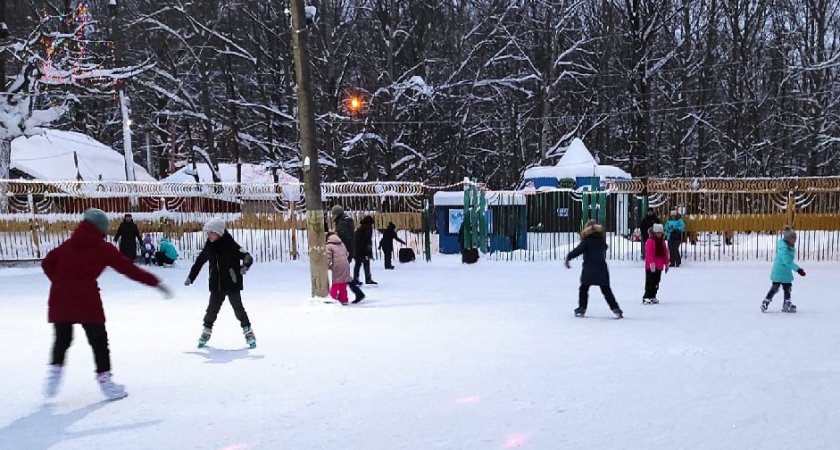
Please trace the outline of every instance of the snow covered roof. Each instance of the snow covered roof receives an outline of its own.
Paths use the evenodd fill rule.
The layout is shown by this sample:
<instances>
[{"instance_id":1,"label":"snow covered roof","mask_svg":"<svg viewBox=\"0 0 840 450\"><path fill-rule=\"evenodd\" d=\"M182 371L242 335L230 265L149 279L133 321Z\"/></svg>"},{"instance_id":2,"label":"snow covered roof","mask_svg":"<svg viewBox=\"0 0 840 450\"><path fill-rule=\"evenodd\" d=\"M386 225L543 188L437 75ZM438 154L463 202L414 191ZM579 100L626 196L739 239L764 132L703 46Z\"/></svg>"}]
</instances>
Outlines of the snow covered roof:
<instances>
[{"instance_id":1,"label":"snow covered roof","mask_svg":"<svg viewBox=\"0 0 840 450\"><path fill-rule=\"evenodd\" d=\"M632 175L617 167L609 165L599 165L584 144L579 138L575 138L570 144L565 153L560 159L556 166L533 167L525 170L524 179L545 178L554 178L559 179L595 176L608 179L630 179Z\"/></svg>"},{"instance_id":2,"label":"snow covered roof","mask_svg":"<svg viewBox=\"0 0 840 450\"><path fill-rule=\"evenodd\" d=\"M104 181L126 181L125 160L123 155L106 145L84 134L69 131L47 130L44 134L26 137L22 135L11 142L11 169L19 171L38 180L47 181L72 181L77 179L77 170L75 158L78 158L78 172L85 181L98 181L100 177ZM135 163L135 181L156 181L143 167Z\"/></svg>"},{"instance_id":3,"label":"snow covered roof","mask_svg":"<svg viewBox=\"0 0 840 450\"><path fill-rule=\"evenodd\" d=\"M513 205L526 205L525 194L517 192L493 191L487 191L486 196L488 206ZM435 206L464 206L464 191L441 191L434 194L433 201Z\"/></svg>"},{"instance_id":4,"label":"snow covered roof","mask_svg":"<svg viewBox=\"0 0 840 450\"><path fill-rule=\"evenodd\" d=\"M247 184L273 184L272 168L263 165L242 163L242 183ZM165 183L195 183L193 164L190 163L161 181ZM237 168L236 164L222 163L219 166L219 174L223 183L233 183L237 182ZM207 163L196 163L195 166L197 170L200 183L213 183L213 178L210 168ZM278 180L280 184L287 183L299 183L298 179L279 169L277 169Z\"/></svg>"}]
</instances>

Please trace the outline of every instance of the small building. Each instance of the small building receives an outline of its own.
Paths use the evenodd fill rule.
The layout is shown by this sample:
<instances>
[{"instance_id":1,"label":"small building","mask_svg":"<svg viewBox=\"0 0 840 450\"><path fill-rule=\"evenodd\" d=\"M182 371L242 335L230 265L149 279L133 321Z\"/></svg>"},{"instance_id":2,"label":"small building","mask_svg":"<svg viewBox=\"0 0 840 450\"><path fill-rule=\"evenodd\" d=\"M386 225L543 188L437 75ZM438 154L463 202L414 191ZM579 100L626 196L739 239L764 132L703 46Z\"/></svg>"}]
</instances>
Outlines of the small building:
<instances>
[{"instance_id":1,"label":"small building","mask_svg":"<svg viewBox=\"0 0 840 450\"><path fill-rule=\"evenodd\" d=\"M487 222L489 246L491 252L527 249L527 215L526 196L519 192L487 191L486 195L487 207ZM459 190L454 192L436 192L433 198L436 217L436 227L439 238L439 252L445 254L455 254L460 253L459 231L464 218L464 192Z\"/></svg>"}]
</instances>

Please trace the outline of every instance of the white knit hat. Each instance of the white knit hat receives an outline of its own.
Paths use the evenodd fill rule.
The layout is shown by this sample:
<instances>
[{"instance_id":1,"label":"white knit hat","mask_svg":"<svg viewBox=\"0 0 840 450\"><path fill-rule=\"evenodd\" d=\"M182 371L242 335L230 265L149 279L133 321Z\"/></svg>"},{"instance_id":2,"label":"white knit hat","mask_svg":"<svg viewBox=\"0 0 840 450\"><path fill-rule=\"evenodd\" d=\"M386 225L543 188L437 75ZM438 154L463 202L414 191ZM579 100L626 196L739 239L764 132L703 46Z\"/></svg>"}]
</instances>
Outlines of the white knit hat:
<instances>
[{"instance_id":1,"label":"white knit hat","mask_svg":"<svg viewBox=\"0 0 840 450\"><path fill-rule=\"evenodd\" d=\"M214 232L219 235L223 235L226 229L226 225L224 221L218 218L214 218L206 222L203 228L203 232Z\"/></svg>"},{"instance_id":2,"label":"white knit hat","mask_svg":"<svg viewBox=\"0 0 840 450\"><path fill-rule=\"evenodd\" d=\"M655 233L664 233L664 226L661 224L657 223L652 225L652 232Z\"/></svg>"}]
</instances>

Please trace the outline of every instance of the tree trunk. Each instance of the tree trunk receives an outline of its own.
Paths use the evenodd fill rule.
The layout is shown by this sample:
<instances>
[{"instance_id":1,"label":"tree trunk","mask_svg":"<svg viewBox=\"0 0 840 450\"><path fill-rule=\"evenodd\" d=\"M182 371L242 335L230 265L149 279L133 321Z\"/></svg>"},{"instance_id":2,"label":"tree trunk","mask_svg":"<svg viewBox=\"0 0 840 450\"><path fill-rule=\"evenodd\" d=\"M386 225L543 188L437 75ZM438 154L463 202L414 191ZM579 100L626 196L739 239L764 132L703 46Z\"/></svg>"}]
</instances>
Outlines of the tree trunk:
<instances>
[{"instance_id":1,"label":"tree trunk","mask_svg":"<svg viewBox=\"0 0 840 450\"><path fill-rule=\"evenodd\" d=\"M8 200L7 195L8 189L8 185L6 181L10 178L10 163L11 141L10 139L2 139L0 142L0 213L6 213L8 210Z\"/></svg>"},{"instance_id":2,"label":"tree trunk","mask_svg":"<svg viewBox=\"0 0 840 450\"><path fill-rule=\"evenodd\" d=\"M328 282L324 226L324 215L321 192L321 178L317 150L315 146L315 127L308 51L306 38L309 31L306 27L304 5L302 0L290 0L292 23L292 38L296 76L300 142L301 151L304 162L303 176L307 216L307 230L309 250L312 297L327 297L329 288Z\"/></svg>"}]
</instances>

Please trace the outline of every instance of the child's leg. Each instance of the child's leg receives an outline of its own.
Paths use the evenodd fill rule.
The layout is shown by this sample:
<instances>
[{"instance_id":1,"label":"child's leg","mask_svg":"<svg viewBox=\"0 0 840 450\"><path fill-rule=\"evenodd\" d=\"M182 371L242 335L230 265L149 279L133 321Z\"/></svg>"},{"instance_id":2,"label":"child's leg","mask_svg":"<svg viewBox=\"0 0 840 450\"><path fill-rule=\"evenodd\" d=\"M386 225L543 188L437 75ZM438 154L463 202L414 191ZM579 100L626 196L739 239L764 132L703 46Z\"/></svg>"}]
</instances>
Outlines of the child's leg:
<instances>
[{"instance_id":1,"label":"child's leg","mask_svg":"<svg viewBox=\"0 0 840 450\"><path fill-rule=\"evenodd\" d=\"M96 367L96 374L111 372L110 355L108 344L107 332L104 324L83 324L82 326L86 333L88 341L93 351Z\"/></svg>"},{"instance_id":2,"label":"child's leg","mask_svg":"<svg viewBox=\"0 0 840 450\"><path fill-rule=\"evenodd\" d=\"M657 270L652 272L653 283L652 287L653 291L652 290L653 294L651 298L656 298L658 293L659 286L661 281L661 277L663 272L659 270Z\"/></svg>"},{"instance_id":3,"label":"child's leg","mask_svg":"<svg viewBox=\"0 0 840 450\"><path fill-rule=\"evenodd\" d=\"M792 287L792 283L784 283L782 284L784 299L784 301L789 302L791 299Z\"/></svg>"},{"instance_id":4,"label":"child's leg","mask_svg":"<svg viewBox=\"0 0 840 450\"><path fill-rule=\"evenodd\" d=\"M52 359L51 364L57 366L63 366L64 364L66 353L71 344L73 336L73 324L69 323L54 323L55 337L52 353Z\"/></svg>"},{"instance_id":5,"label":"child's leg","mask_svg":"<svg viewBox=\"0 0 840 450\"><path fill-rule=\"evenodd\" d=\"M240 321L240 325L244 328L245 327L250 327L251 325L247 314L242 303L241 294L239 291L232 291L227 294L231 305L233 308L236 318Z\"/></svg>"},{"instance_id":6,"label":"child's leg","mask_svg":"<svg viewBox=\"0 0 840 450\"><path fill-rule=\"evenodd\" d=\"M771 287L769 291L766 296L766 300L771 302L773 298L779 290L781 283L773 282Z\"/></svg>"},{"instance_id":7,"label":"child's leg","mask_svg":"<svg viewBox=\"0 0 840 450\"><path fill-rule=\"evenodd\" d=\"M620 308L614 295L609 285L603 285L599 287L611 311L620 310Z\"/></svg>"},{"instance_id":8,"label":"child's leg","mask_svg":"<svg viewBox=\"0 0 840 450\"><path fill-rule=\"evenodd\" d=\"M579 290L579 310L586 311L588 304L588 292L591 285L585 284L581 284Z\"/></svg>"},{"instance_id":9,"label":"child's leg","mask_svg":"<svg viewBox=\"0 0 840 450\"><path fill-rule=\"evenodd\" d=\"M656 271L651 271L647 268L645 272L646 273L645 286L644 298L649 299L655 298L657 293L658 282L656 280Z\"/></svg>"},{"instance_id":10,"label":"child's leg","mask_svg":"<svg viewBox=\"0 0 840 450\"><path fill-rule=\"evenodd\" d=\"M348 301L347 283L339 283L338 286L338 300L343 303L347 303Z\"/></svg>"},{"instance_id":11,"label":"child's leg","mask_svg":"<svg viewBox=\"0 0 840 450\"><path fill-rule=\"evenodd\" d=\"M224 301L225 297L223 293L212 292L210 296L203 322L205 327L212 328L216 320L217 316Z\"/></svg>"},{"instance_id":12,"label":"child's leg","mask_svg":"<svg viewBox=\"0 0 840 450\"><path fill-rule=\"evenodd\" d=\"M331 298L338 300L339 298L339 284L341 283L333 283L330 288L329 293Z\"/></svg>"},{"instance_id":13,"label":"child's leg","mask_svg":"<svg viewBox=\"0 0 840 450\"><path fill-rule=\"evenodd\" d=\"M354 294L355 298L354 301L359 301L365 297L365 296L358 284L352 282L348 285L350 289Z\"/></svg>"}]
</instances>

